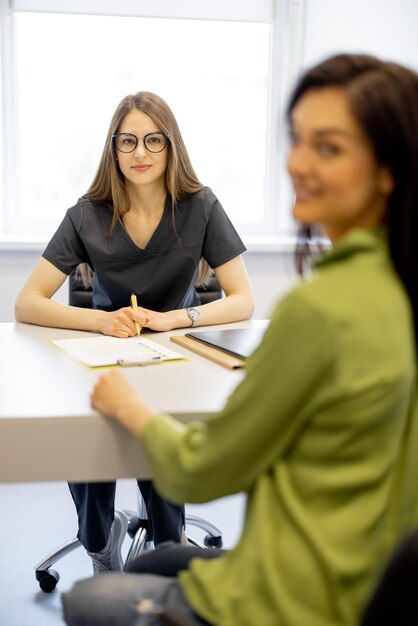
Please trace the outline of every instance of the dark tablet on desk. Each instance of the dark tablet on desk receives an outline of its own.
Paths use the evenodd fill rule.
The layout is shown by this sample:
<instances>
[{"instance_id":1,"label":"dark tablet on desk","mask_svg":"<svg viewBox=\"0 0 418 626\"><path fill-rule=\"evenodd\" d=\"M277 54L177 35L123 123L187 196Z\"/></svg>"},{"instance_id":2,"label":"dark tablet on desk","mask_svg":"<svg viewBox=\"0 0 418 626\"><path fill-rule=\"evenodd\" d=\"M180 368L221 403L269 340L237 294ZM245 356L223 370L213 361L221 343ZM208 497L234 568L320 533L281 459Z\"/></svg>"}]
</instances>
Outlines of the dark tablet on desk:
<instances>
[{"instance_id":1,"label":"dark tablet on desk","mask_svg":"<svg viewBox=\"0 0 418 626\"><path fill-rule=\"evenodd\" d=\"M185 334L186 336L239 358L245 359L249 357L259 345L267 328L267 324L265 327L255 327L243 329L225 329L209 331L198 331Z\"/></svg>"}]
</instances>

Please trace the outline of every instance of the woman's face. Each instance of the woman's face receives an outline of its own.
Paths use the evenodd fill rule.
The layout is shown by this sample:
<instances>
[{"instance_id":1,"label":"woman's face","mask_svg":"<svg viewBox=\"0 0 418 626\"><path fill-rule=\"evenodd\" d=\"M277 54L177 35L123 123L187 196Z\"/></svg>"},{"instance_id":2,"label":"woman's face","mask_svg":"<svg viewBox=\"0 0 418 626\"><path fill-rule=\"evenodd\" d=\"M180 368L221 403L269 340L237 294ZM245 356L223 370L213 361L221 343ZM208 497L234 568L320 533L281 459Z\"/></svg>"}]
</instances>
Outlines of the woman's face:
<instances>
[{"instance_id":1,"label":"woman's face","mask_svg":"<svg viewBox=\"0 0 418 626\"><path fill-rule=\"evenodd\" d=\"M308 91L296 104L291 115L291 146L288 158L288 170L292 180L295 196L293 215L296 220L304 225L319 224L333 242L351 229L357 227L373 228L382 222L386 211L387 199L393 188L393 180L388 170L376 162L370 143L357 122L349 110L347 97L341 88L322 88Z\"/></svg>"},{"instance_id":2,"label":"woman's face","mask_svg":"<svg viewBox=\"0 0 418 626\"><path fill-rule=\"evenodd\" d=\"M143 139L140 139L137 146L133 152L122 152L116 149L116 155L120 169L125 178L125 183L128 190L130 186L139 187L154 185L165 185L165 173L167 166L167 147L160 152L151 152L145 148ZM143 138L145 135L162 130L153 122L150 116L137 109L132 109L123 120L119 128L118 133L129 133L134 135L138 138Z\"/></svg>"}]
</instances>

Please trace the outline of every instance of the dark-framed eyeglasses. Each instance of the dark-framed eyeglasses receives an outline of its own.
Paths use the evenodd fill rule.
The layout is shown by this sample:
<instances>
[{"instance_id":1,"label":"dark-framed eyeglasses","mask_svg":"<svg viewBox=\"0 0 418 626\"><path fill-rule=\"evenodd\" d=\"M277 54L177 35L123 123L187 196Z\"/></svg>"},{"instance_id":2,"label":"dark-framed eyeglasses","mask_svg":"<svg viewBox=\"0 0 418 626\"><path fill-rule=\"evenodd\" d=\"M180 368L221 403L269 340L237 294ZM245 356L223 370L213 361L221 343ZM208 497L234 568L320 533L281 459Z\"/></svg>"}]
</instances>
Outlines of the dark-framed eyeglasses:
<instances>
[{"instance_id":1,"label":"dark-framed eyeglasses","mask_svg":"<svg viewBox=\"0 0 418 626\"><path fill-rule=\"evenodd\" d=\"M134 151L138 147L139 140L143 140L145 148L150 152L154 153L158 153L164 150L167 145L170 136L162 131L157 131L155 132L149 133L142 137L138 137L131 133L117 133L112 136L116 149L124 153L129 153Z\"/></svg>"}]
</instances>

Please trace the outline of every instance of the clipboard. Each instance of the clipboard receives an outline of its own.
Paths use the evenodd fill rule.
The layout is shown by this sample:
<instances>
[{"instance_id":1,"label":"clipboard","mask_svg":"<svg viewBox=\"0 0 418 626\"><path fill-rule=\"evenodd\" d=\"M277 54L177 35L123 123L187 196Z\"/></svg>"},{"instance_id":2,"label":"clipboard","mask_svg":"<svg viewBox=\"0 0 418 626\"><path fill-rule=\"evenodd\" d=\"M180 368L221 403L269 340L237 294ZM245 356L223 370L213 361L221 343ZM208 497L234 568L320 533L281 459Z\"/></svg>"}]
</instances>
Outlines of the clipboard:
<instances>
[{"instance_id":1,"label":"clipboard","mask_svg":"<svg viewBox=\"0 0 418 626\"><path fill-rule=\"evenodd\" d=\"M205 344L185 335L172 335L170 338L171 341L190 350L195 353L229 369L237 369L242 368L245 364L245 360L237 357Z\"/></svg>"},{"instance_id":2,"label":"clipboard","mask_svg":"<svg viewBox=\"0 0 418 626\"><path fill-rule=\"evenodd\" d=\"M168 361L183 360L185 357L154 341L146 338L137 336L124 339L100 335L92 335L91 337L73 338L58 340L51 340L52 343L62 350L69 356L83 365L91 368L115 366L126 367L152 365Z\"/></svg>"}]
</instances>

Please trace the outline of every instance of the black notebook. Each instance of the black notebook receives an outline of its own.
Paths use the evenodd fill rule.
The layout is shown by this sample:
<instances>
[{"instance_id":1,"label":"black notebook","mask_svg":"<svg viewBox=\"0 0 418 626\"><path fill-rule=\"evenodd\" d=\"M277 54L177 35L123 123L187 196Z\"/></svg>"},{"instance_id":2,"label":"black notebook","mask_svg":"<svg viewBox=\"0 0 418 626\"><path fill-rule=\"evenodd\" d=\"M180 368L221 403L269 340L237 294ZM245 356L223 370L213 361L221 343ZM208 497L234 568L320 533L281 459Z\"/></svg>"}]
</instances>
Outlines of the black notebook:
<instances>
[{"instance_id":1,"label":"black notebook","mask_svg":"<svg viewBox=\"0 0 418 626\"><path fill-rule=\"evenodd\" d=\"M268 324L264 327L255 327L243 329L227 329L186 333L186 336L227 353L242 359L247 359L258 346L262 339Z\"/></svg>"}]
</instances>

